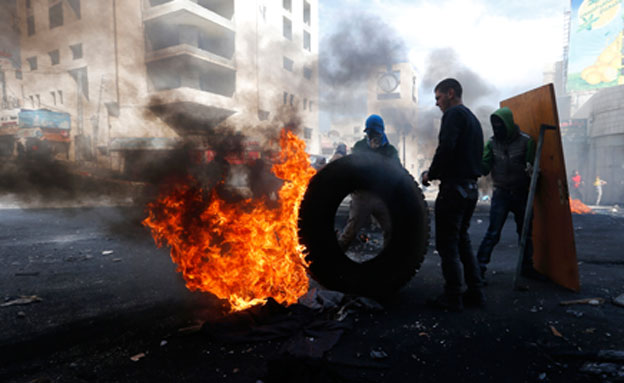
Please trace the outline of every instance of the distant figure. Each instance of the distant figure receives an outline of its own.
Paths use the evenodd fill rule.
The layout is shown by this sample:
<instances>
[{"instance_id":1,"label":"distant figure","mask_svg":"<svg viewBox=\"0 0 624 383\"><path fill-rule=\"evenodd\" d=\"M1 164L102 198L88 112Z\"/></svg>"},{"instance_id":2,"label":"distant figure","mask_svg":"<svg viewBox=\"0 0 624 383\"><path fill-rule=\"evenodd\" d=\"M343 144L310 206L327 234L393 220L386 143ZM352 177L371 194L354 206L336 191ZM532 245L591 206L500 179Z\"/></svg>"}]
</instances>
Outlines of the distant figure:
<instances>
[{"instance_id":1,"label":"distant figure","mask_svg":"<svg viewBox=\"0 0 624 383\"><path fill-rule=\"evenodd\" d=\"M340 142L337 146L333 155L330 159L329 162L331 162L343 157L347 155L347 148L346 144Z\"/></svg>"},{"instance_id":2,"label":"distant figure","mask_svg":"<svg viewBox=\"0 0 624 383\"><path fill-rule=\"evenodd\" d=\"M604 180L600 179L599 175L598 177L597 175L596 178L594 182L594 186L596 187L597 194L597 198L596 205L600 205L600 203L602 195L602 186L608 183Z\"/></svg>"},{"instance_id":3,"label":"distant figure","mask_svg":"<svg viewBox=\"0 0 624 383\"><path fill-rule=\"evenodd\" d=\"M578 171L579 170L574 170L574 174L572 178L571 178L573 186L572 193L574 198L579 200L582 201L583 197L579 187L583 184L582 178Z\"/></svg>"}]
</instances>

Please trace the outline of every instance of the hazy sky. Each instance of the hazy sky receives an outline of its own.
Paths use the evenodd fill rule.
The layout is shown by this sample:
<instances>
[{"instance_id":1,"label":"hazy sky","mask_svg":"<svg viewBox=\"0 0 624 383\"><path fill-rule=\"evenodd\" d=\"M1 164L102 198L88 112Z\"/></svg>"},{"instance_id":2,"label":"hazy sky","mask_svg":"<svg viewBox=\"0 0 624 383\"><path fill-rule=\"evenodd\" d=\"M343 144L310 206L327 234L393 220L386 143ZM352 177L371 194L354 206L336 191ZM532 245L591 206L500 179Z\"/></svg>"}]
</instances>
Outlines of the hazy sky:
<instances>
[{"instance_id":1,"label":"hazy sky","mask_svg":"<svg viewBox=\"0 0 624 383\"><path fill-rule=\"evenodd\" d=\"M324 37L329 36L340 22L358 12L377 16L394 29L404 41L409 59L423 78L428 56L435 49L451 48L456 54L457 59L466 67L497 88L496 97L503 99L541 85L545 65L562 59L564 32L564 10L569 7L569 0L545 0L537 1L515 0L359 0L320 0L320 31L321 51ZM432 89L420 89L421 103L426 104L433 103Z\"/></svg>"}]
</instances>

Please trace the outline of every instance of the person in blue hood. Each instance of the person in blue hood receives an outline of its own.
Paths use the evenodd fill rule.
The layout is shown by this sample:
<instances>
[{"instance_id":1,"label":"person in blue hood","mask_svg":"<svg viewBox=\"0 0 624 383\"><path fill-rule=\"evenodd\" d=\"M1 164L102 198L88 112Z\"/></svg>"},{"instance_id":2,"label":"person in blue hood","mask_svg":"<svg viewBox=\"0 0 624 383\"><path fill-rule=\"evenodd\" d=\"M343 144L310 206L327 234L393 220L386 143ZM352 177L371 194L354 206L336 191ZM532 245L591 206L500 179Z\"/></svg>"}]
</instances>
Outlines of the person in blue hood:
<instances>
[{"instance_id":1,"label":"person in blue hood","mask_svg":"<svg viewBox=\"0 0 624 383\"><path fill-rule=\"evenodd\" d=\"M366 191L356 190L351 195L352 199L348 221L338 239L338 243L343 250L346 251L360 229L366 224L368 217L374 216L384 232L384 241L389 240L389 236L391 229L391 223L388 211L382 200L372 193ZM366 137L356 142L352 150L352 154L365 153L376 153L385 157L400 166L400 160L396 148L390 144L385 133L384 121L379 115L373 114L366 119L364 132L366 133Z\"/></svg>"},{"instance_id":2,"label":"person in blue hood","mask_svg":"<svg viewBox=\"0 0 624 383\"><path fill-rule=\"evenodd\" d=\"M364 132L366 133L366 137L356 142L352 150L353 153L359 153L374 152L382 155L399 163L400 161L397 150L394 146L390 144L386 135L384 122L381 116L373 114L366 119Z\"/></svg>"}]
</instances>

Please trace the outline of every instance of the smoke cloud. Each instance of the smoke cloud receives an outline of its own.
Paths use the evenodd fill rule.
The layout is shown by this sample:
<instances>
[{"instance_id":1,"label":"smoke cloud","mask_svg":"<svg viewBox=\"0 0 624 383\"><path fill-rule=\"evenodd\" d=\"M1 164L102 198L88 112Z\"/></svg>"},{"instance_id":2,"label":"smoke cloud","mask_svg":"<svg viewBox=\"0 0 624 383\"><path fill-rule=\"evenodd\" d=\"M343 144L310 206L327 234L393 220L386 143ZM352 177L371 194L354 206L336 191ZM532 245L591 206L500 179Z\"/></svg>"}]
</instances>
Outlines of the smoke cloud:
<instances>
[{"instance_id":1,"label":"smoke cloud","mask_svg":"<svg viewBox=\"0 0 624 383\"><path fill-rule=\"evenodd\" d=\"M464 103L473 108L486 104L496 105L496 102L491 102L498 94L496 87L488 82L461 62L456 52L451 48L443 48L432 51L427 58L426 66L422 81L422 87L423 91L430 90L431 93L437 83L446 78L455 78L461 83L463 90L463 99Z\"/></svg>"},{"instance_id":2,"label":"smoke cloud","mask_svg":"<svg viewBox=\"0 0 624 383\"><path fill-rule=\"evenodd\" d=\"M337 115L351 114L355 113L364 114L366 109L366 88L369 77L380 67L407 60L407 50L403 40L394 29L377 16L363 13L351 15L338 25L333 33L321 42L322 47L320 61L320 81L322 100L322 106L325 111Z\"/></svg>"}]
</instances>

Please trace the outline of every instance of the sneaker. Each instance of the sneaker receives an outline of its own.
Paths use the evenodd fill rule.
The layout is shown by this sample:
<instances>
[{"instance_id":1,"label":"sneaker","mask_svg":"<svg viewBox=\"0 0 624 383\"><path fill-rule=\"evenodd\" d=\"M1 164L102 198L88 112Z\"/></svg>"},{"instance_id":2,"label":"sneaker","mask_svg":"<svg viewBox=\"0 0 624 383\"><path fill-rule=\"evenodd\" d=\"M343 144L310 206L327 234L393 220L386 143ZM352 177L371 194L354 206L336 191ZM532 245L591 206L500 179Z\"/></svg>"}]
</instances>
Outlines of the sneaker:
<instances>
[{"instance_id":1,"label":"sneaker","mask_svg":"<svg viewBox=\"0 0 624 383\"><path fill-rule=\"evenodd\" d=\"M481 289L468 289L462 296L464 306L468 307L472 307L481 308L485 307L486 301L485 295Z\"/></svg>"},{"instance_id":2,"label":"sneaker","mask_svg":"<svg viewBox=\"0 0 624 383\"><path fill-rule=\"evenodd\" d=\"M463 308L462 296L458 294L459 295L442 294L436 298L428 299L426 303L428 307L439 309L456 312L462 312Z\"/></svg>"}]
</instances>

